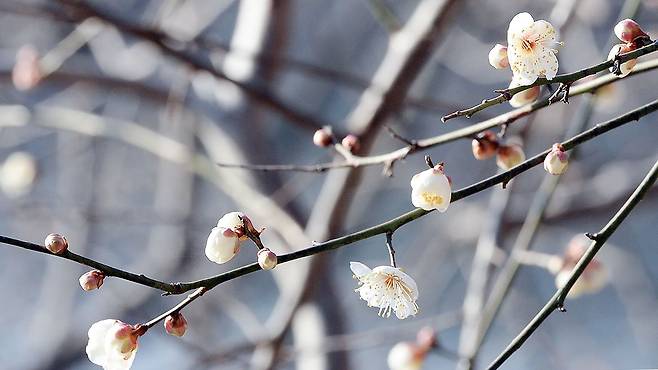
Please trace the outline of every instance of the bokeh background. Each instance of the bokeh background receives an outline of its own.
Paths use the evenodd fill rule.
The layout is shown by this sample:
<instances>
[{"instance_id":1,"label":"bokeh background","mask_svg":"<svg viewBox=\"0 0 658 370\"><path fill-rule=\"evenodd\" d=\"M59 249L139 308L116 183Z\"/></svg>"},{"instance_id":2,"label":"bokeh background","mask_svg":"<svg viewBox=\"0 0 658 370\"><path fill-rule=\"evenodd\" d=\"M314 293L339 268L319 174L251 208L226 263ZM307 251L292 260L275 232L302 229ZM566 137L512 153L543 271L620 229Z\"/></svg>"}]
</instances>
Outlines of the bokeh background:
<instances>
[{"instance_id":1,"label":"bokeh background","mask_svg":"<svg viewBox=\"0 0 658 370\"><path fill-rule=\"evenodd\" d=\"M279 254L380 223L411 209L409 178L425 166L420 152L394 165L392 177L383 176L381 166L316 173L250 171L215 167L212 162L252 164L313 164L332 160L333 152L313 146L311 138L318 125L329 124L339 136L351 131L362 135L362 153L385 153L405 145L387 134L384 125L413 140L441 134L510 110L508 103L493 107L468 120L462 117L441 125L440 116L492 96L492 89L507 87L512 73L491 68L486 57L493 43L504 42L509 19L524 10L561 28L560 73L570 72L602 61L624 1L582 0L532 1L453 1L429 42L427 57L407 61L407 83L395 85L396 67L414 40L397 38L397 27L411 21L421 24L433 15L413 12L447 6L442 0L174 0L62 1L4 0L0 3L0 186L0 234L39 243L51 231L66 235L73 251L111 265L166 281L188 281L226 271L255 261L255 247L246 244L238 257L222 266L209 262L203 253L207 234L223 213L244 210L257 226L268 227L263 241ZM413 340L419 327L434 326L446 351L458 351L463 304L478 238L495 213L501 213L496 245L504 252L512 246L545 172L539 167L520 175L507 190L492 189L455 203L446 214L429 214L394 233L398 263L419 282L421 314L403 321L380 318L358 298L348 261L360 261L374 267L389 261L382 235L312 258L297 261L222 284L185 309L190 329L181 340L154 328L143 338L133 369L384 369L388 351L398 341ZM658 367L658 191L654 188L598 254L611 279L602 291L569 301L566 314L554 314L503 367L507 369L633 369ZM0 249L0 369L92 369L84 353L89 325L106 317L142 323L169 308L181 299L111 277L99 291L83 293L76 280L88 267L3 245ZM658 131L655 114L584 144L557 189L531 249L559 255L574 234L598 230L611 217L656 160ZM555 291L553 276L539 267L522 267L480 350L474 369L482 369L500 352ZM527 154L535 154L561 139L587 97L575 97L569 105L555 104L510 126L507 136L523 135ZM658 74L651 72L616 82L593 101L592 125L655 99ZM459 140L423 152L445 165L457 189L496 173L495 161L475 161L468 140ZM44 77L28 89L11 81L17 53L29 62L36 54ZM658 36L658 1L642 1L635 18L651 36ZM428 356L424 369L455 369L456 359L438 353ZM500 251L490 267L489 282L493 281L506 254ZM88 4L110 18L103 21L90 17ZM381 105L381 93L391 82L395 87ZM373 119L367 107L379 104L379 116ZM281 105L301 115L282 114Z\"/></svg>"}]
</instances>

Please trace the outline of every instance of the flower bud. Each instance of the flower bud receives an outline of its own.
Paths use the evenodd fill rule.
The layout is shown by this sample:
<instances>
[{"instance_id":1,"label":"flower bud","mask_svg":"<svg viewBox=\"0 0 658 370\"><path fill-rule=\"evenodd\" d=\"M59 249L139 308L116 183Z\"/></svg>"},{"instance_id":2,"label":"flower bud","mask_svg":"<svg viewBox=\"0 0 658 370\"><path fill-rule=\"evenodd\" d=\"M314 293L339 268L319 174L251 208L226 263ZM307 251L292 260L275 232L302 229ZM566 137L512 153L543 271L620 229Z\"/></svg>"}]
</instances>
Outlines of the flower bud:
<instances>
[{"instance_id":1,"label":"flower bud","mask_svg":"<svg viewBox=\"0 0 658 370\"><path fill-rule=\"evenodd\" d=\"M608 56L608 60L614 60L617 55L627 53L635 50L635 46L624 44L616 44L611 50ZM630 73L637 63L637 59L631 59L626 62L621 64L619 69L621 73L618 77L623 77L628 75ZM615 72L614 67L610 67L610 72Z\"/></svg>"},{"instance_id":2,"label":"flower bud","mask_svg":"<svg viewBox=\"0 0 658 370\"><path fill-rule=\"evenodd\" d=\"M649 37L641 28L638 23L631 19L626 19L619 22L614 28L614 32L617 37L623 42L627 43L631 43L635 41L638 37Z\"/></svg>"},{"instance_id":3,"label":"flower bud","mask_svg":"<svg viewBox=\"0 0 658 370\"><path fill-rule=\"evenodd\" d=\"M167 333L174 336L181 337L185 334L187 327L187 322L183 315L179 312L170 315L165 318L164 322L164 326Z\"/></svg>"},{"instance_id":4,"label":"flower bud","mask_svg":"<svg viewBox=\"0 0 658 370\"><path fill-rule=\"evenodd\" d=\"M218 221L217 227L229 229L236 233L239 238L244 238L245 233L245 225L247 222L251 223L248 217L244 213L240 212L229 212L221 217Z\"/></svg>"},{"instance_id":5,"label":"flower bud","mask_svg":"<svg viewBox=\"0 0 658 370\"><path fill-rule=\"evenodd\" d=\"M418 331L416 339L417 343L419 347L425 349L426 351L432 348L438 347L438 341L436 332L433 328L429 326L425 326Z\"/></svg>"},{"instance_id":6,"label":"flower bud","mask_svg":"<svg viewBox=\"0 0 658 370\"><path fill-rule=\"evenodd\" d=\"M574 298L584 294L592 294L598 292L607 284L608 278L607 271L599 260L594 257L585 268L580 276L568 293L568 298ZM579 234L571 240L565 251L563 258L563 265L556 275L555 282L557 288L562 288L567 282L571 274L573 269L588 249L589 241Z\"/></svg>"},{"instance_id":7,"label":"flower bud","mask_svg":"<svg viewBox=\"0 0 658 370\"><path fill-rule=\"evenodd\" d=\"M104 281L104 277L105 277L104 273L98 270L93 270L84 274L79 278L79 282L83 290L89 291L100 288Z\"/></svg>"},{"instance_id":8,"label":"flower bud","mask_svg":"<svg viewBox=\"0 0 658 370\"><path fill-rule=\"evenodd\" d=\"M268 248L265 248L258 251L257 255L258 263L263 270L270 270L277 266L277 255Z\"/></svg>"},{"instance_id":9,"label":"flower bud","mask_svg":"<svg viewBox=\"0 0 658 370\"><path fill-rule=\"evenodd\" d=\"M51 233L46 238L44 243L46 248L51 252L55 254L60 254L64 252L68 247L68 243L65 237L59 234Z\"/></svg>"},{"instance_id":10,"label":"flower bud","mask_svg":"<svg viewBox=\"0 0 658 370\"><path fill-rule=\"evenodd\" d=\"M12 71L12 81L16 89L23 91L31 89L37 85L42 78L43 74L39 62L39 54L31 45L23 45L18 51L16 57L16 62Z\"/></svg>"},{"instance_id":11,"label":"flower bud","mask_svg":"<svg viewBox=\"0 0 658 370\"><path fill-rule=\"evenodd\" d=\"M523 151L522 146L518 144L510 144L508 145L502 145L498 148L496 161L499 168L506 170L516 166L521 163L525 160L525 155Z\"/></svg>"},{"instance_id":12,"label":"flower bud","mask_svg":"<svg viewBox=\"0 0 658 370\"><path fill-rule=\"evenodd\" d=\"M414 343L404 342L399 342L390 351L387 358L387 364L391 370L418 370L422 367L426 354L426 350L424 350Z\"/></svg>"},{"instance_id":13,"label":"flower bud","mask_svg":"<svg viewBox=\"0 0 658 370\"><path fill-rule=\"evenodd\" d=\"M344 147L348 150L353 153L359 150L360 146L360 141L358 137L352 134L349 134L343 138L341 143L343 147Z\"/></svg>"},{"instance_id":14,"label":"flower bud","mask_svg":"<svg viewBox=\"0 0 658 370\"><path fill-rule=\"evenodd\" d=\"M509 67L509 62L507 54L507 47L500 44L496 44L491 50L488 55L489 62L494 68L499 69L503 69Z\"/></svg>"},{"instance_id":15,"label":"flower bud","mask_svg":"<svg viewBox=\"0 0 658 370\"><path fill-rule=\"evenodd\" d=\"M86 348L86 352L90 361L106 369L129 369L133 363L138 345L138 338L146 332L147 328L141 325L135 326L124 323L118 320L111 319L107 319L95 323L91 326L88 332L89 339Z\"/></svg>"},{"instance_id":16,"label":"flower bud","mask_svg":"<svg viewBox=\"0 0 658 370\"><path fill-rule=\"evenodd\" d=\"M213 262L220 264L228 262L239 252L240 246L240 239L237 233L231 229L220 227L214 227L208 237L205 252L208 259Z\"/></svg>"},{"instance_id":17,"label":"flower bud","mask_svg":"<svg viewBox=\"0 0 658 370\"><path fill-rule=\"evenodd\" d=\"M486 131L477 135L477 136L472 142L472 150L474 157L478 160L484 160L490 158L495 154L497 149L499 145L497 135L491 131Z\"/></svg>"},{"instance_id":18,"label":"flower bud","mask_svg":"<svg viewBox=\"0 0 658 370\"><path fill-rule=\"evenodd\" d=\"M552 148L545 158L544 163L544 169L549 173L553 175L559 175L565 172L568 166L568 156L564 150L561 144L555 143Z\"/></svg>"},{"instance_id":19,"label":"flower bud","mask_svg":"<svg viewBox=\"0 0 658 370\"><path fill-rule=\"evenodd\" d=\"M314 132L313 138L313 142L315 146L322 147L327 147L333 143L333 138L331 130L331 127L326 126Z\"/></svg>"}]
</instances>

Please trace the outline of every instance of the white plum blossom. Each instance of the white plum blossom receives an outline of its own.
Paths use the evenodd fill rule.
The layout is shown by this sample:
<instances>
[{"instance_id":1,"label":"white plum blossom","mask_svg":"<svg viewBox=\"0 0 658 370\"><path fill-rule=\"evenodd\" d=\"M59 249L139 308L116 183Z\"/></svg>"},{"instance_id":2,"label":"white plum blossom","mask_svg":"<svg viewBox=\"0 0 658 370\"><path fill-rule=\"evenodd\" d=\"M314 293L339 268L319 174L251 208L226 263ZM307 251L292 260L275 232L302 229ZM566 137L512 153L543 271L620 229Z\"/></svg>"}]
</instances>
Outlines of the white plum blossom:
<instances>
[{"instance_id":1,"label":"white plum blossom","mask_svg":"<svg viewBox=\"0 0 658 370\"><path fill-rule=\"evenodd\" d=\"M240 246L240 238L238 234L230 228L220 227L214 227L208 237L205 249L205 254L209 260L218 264L222 264L229 261L239 252Z\"/></svg>"},{"instance_id":2,"label":"white plum blossom","mask_svg":"<svg viewBox=\"0 0 658 370\"><path fill-rule=\"evenodd\" d=\"M421 172L413 176L410 183L412 188L411 198L413 206L429 211L436 209L440 212L445 212L450 204L451 196L451 186L449 178L445 174L441 163L432 168Z\"/></svg>"},{"instance_id":3,"label":"white plum blossom","mask_svg":"<svg viewBox=\"0 0 658 370\"><path fill-rule=\"evenodd\" d=\"M355 291L360 294L360 298L366 301L369 307L375 307L379 308L379 316L388 318L393 310L399 319L404 319L417 313L419 308L416 302L418 295L418 288L416 282L408 275L400 270L399 268L387 266L381 266L371 269L362 263L356 262L350 262L350 267L360 285Z\"/></svg>"},{"instance_id":4,"label":"white plum blossom","mask_svg":"<svg viewBox=\"0 0 658 370\"><path fill-rule=\"evenodd\" d=\"M22 196L30 192L37 176L37 162L31 154L24 152L14 152L8 156L0 168L0 188L8 197L15 198Z\"/></svg>"},{"instance_id":5,"label":"white plum blossom","mask_svg":"<svg viewBox=\"0 0 658 370\"><path fill-rule=\"evenodd\" d=\"M553 175L558 175L562 174L567 170L568 166L568 156L561 144L557 143L552 146L551 150L545 158L544 163L544 169L549 173Z\"/></svg>"},{"instance_id":6,"label":"white plum blossom","mask_svg":"<svg viewBox=\"0 0 658 370\"><path fill-rule=\"evenodd\" d=\"M549 22L542 20L534 21L533 17L527 13L519 13L510 22L507 34L508 44L508 60L515 78L523 85L529 85L535 82L538 77L544 77L549 80L553 79L557 73L558 69L558 61L556 55L557 50L555 48L558 44L556 40L556 32L553 26Z\"/></svg>"},{"instance_id":7,"label":"white plum blossom","mask_svg":"<svg viewBox=\"0 0 658 370\"><path fill-rule=\"evenodd\" d=\"M244 220L246 216L240 212L231 212L224 215L218 220L217 227L223 228L230 229L236 233L241 237L244 235Z\"/></svg>"},{"instance_id":8,"label":"white plum blossom","mask_svg":"<svg viewBox=\"0 0 658 370\"><path fill-rule=\"evenodd\" d=\"M540 86L534 86L527 89L517 93L512 96L509 102L512 107L517 108L530 103L536 101L540 94ZM522 85L520 82L520 79L515 76L510 83L509 88L512 89Z\"/></svg>"},{"instance_id":9,"label":"white plum blossom","mask_svg":"<svg viewBox=\"0 0 658 370\"><path fill-rule=\"evenodd\" d=\"M503 69L509 67L509 64L507 52L507 47L500 44L496 44L491 50L488 55L490 65L497 69Z\"/></svg>"},{"instance_id":10,"label":"white plum blossom","mask_svg":"<svg viewBox=\"0 0 658 370\"><path fill-rule=\"evenodd\" d=\"M400 342L391 348L387 358L387 364L391 370L420 370L423 364L427 351L422 348L417 344L409 342Z\"/></svg>"},{"instance_id":11,"label":"white plum blossom","mask_svg":"<svg viewBox=\"0 0 658 370\"><path fill-rule=\"evenodd\" d=\"M87 356L91 362L102 367L105 370L128 370L132 366L138 345L137 340L141 334L137 328L133 326L114 319L107 319L94 323L88 331L89 340L86 349Z\"/></svg>"}]
</instances>

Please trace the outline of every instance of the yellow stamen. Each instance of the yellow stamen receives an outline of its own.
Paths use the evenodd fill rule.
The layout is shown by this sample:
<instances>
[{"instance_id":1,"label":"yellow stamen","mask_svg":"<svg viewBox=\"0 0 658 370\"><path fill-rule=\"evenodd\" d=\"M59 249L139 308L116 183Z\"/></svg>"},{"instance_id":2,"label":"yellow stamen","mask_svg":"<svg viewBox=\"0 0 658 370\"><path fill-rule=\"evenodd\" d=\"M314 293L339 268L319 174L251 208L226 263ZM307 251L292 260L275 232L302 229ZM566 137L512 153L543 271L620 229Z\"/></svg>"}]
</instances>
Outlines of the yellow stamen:
<instances>
[{"instance_id":1,"label":"yellow stamen","mask_svg":"<svg viewBox=\"0 0 658 370\"><path fill-rule=\"evenodd\" d=\"M443 197L431 192L423 192L421 195L424 201L429 204L433 206L437 206L443 203Z\"/></svg>"}]
</instances>

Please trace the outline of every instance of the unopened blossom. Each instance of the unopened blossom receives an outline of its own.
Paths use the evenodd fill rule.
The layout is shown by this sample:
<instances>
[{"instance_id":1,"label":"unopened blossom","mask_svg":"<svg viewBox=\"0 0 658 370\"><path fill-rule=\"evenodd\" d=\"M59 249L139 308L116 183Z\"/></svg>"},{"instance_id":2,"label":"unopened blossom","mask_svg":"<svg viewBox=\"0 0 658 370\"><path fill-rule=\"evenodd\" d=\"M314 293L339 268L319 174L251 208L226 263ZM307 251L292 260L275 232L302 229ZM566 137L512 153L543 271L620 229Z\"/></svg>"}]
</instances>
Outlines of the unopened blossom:
<instances>
[{"instance_id":1,"label":"unopened blossom","mask_svg":"<svg viewBox=\"0 0 658 370\"><path fill-rule=\"evenodd\" d=\"M435 348L439 346L436 330L430 326L425 326L418 331L416 338L416 343L422 348L428 350L432 348Z\"/></svg>"},{"instance_id":2,"label":"unopened blossom","mask_svg":"<svg viewBox=\"0 0 658 370\"><path fill-rule=\"evenodd\" d=\"M65 237L56 233L52 233L47 235L44 242L45 247L51 252L55 254L60 254L64 252L64 251L68 249L68 243Z\"/></svg>"},{"instance_id":3,"label":"unopened blossom","mask_svg":"<svg viewBox=\"0 0 658 370\"><path fill-rule=\"evenodd\" d=\"M362 263L356 262L350 262L350 267L355 277L359 282L359 287L354 291L359 292L360 298L366 301L369 307L375 307L379 308L379 315L383 317L389 317L393 311L400 320L415 315L418 311L418 306L416 303L418 296L418 290L416 282L408 275L400 270L399 268L387 266L381 266L371 269Z\"/></svg>"},{"instance_id":4,"label":"unopened blossom","mask_svg":"<svg viewBox=\"0 0 658 370\"><path fill-rule=\"evenodd\" d=\"M599 260L594 257L589 263L568 293L568 298L575 298L583 294L592 294L601 290L608 283L608 275L606 270ZM569 244L564 254L562 267L557 273L555 279L556 288L562 288L568 281L573 269L584 254L588 248L588 241L580 236L576 236Z\"/></svg>"},{"instance_id":5,"label":"unopened blossom","mask_svg":"<svg viewBox=\"0 0 658 370\"><path fill-rule=\"evenodd\" d=\"M408 342L399 342L390 349L387 359L388 367L392 370L420 370L424 362L427 352L428 351L414 343Z\"/></svg>"},{"instance_id":6,"label":"unopened blossom","mask_svg":"<svg viewBox=\"0 0 658 370\"><path fill-rule=\"evenodd\" d=\"M39 60L39 55L36 49L29 45L24 45L17 52L15 65L12 71L12 81L16 89L24 91L31 89L39 83L43 76L42 68L41 68Z\"/></svg>"},{"instance_id":7,"label":"unopened blossom","mask_svg":"<svg viewBox=\"0 0 658 370\"><path fill-rule=\"evenodd\" d=\"M205 254L210 261L220 264L228 262L239 252L240 246L240 238L238 234L231 229L222 227L214 227L208 237L205 249Z\"/></svg>"},{"instance_id":8,"label":"unopened blossom","mask_svg":"<svg viewBox=\"0 0 658 370\"><path fill-rule=\"evenodd\" d=\"M509 67L508 55L507 54L507 47L500 44L496 44L491 50L488 55L489 62L494 68L499 69L503 69Z\"/></svg>"},{"instance_id":9,"label":"unopened blossom","mask_svg":"<svg viewBox=\"0 0 658 370\"><path fill-rule=\"evenodd\" d=\"M88 291L94 290L100 288L104 281L105 276L104 273L98 270L93 270L84 274L79 278L79 282L83 290Z\"/></svg>"},{"instance_id":10,"label":"unopened blossom","mask_svg":"<svg viewBox=\"0 0 658 370\"><path fill-rule=\"evenodd\" d=\"M86 352L88 357L91 362L102 367L105 370L128 370L132 366L138 345L138 337L145 332L139 328L113 319L107 319L94 323L91 327L88 332L89 339L86 348Z\"/></svg>"},{"instance_id":11,"label":"unopened blossom","mask_svg":"<svg viewBox=\"0 0 658 370\"><path fill-rule=\"evenodd\" d=\"M521 145L517 144L509 144L505 145L501 145L497 152L497 157L496 162L499 168L504 170L508 170L516 166L521 163L525 160L525 154Z\"/></svg>"},{"instance_id":12,"label":"unopened blossom","mask_svg":"<svg viewBox=\"0 0 658 370\"><path fill-rule=\"evenodd\" d=\"M277 266L277 255L268 248L265 248L258 251L257 256L258 263L260 267L264 270L270 270Z\"/></svg>"},{"instance_id":13,"label":"unopened blossom","mask_svg":"<svg viewBox=\"0 0 658 370\"><path fill-rule=\"evenodd\" d=\"M30 192L37 176L37 162L31 154L24 152L14 152L7 157L0 168L0 187L5 194L9 197L14 198L22 196Z\"/></svg>"},{"instance_id":14,"label":"unopened blossom","mask_svg":"<svg viewBox=\"0 0 658 370\"><path fill-rule=\"evenodd\" d=\"M617 37L623 42L628 43L633 43L636 39L641 38L650 38L641 28L638 23L631 19L626 19L617 23L617 24L614 28L614 32Z\"/></svg>"},{"instance_id":15,"label":"unopened blossom","mask_svg":"<svg viewBox=\"0 0 658 370\"><path fill-rule=\"evenodd\" d=\"M187 327L187 322L182 313L178 312L170 315L165 318L164 322L164 326L167 333L174 336L181 337L185 334Z\"/></svg>"},{"instance_id":16,"label":"unopened blossom","mask_svg":"<svg viewBox=\"0 0 658 370\"><path fill-rule=\"evenodd\" d=\"M315 146L322 147L327 147L333 143L333 139L330 127L324 127L315 131L313 138L313 142Z\"/></svg>"},{"instance_id":17,"label":"unopened blossom","mask_svg":"<svg viewBox=\"0 0 658 370\"><path fill-rule=\"evenodd\" d=\"M238 236L243 237L245 233L245 223L248 219L246 215L241 212L230 212L222 216L218 221L217 227L229 229L235 232Z\"/></svg>"},{"instance_id":18,"label":"unopened blossom","mask_svg":"<svg viewBox=\"0 0 658 370\"><path fill-rule=\"evenodd\" d=\"M548 22L543 20L535 21L531 15L527 13L518 13L511 21L507 32L508 46L507 52L510 66L514 75L521 85L529 85L535 82L538 77L544 77L548 80L553 79L557 73L558 69L558 61L556 55L557 50L555 48L558 44L556 40L556 32L553 26Z\"/></svg>"},{"instance_id":19,"label":"unopened blossom","mask_svg":"<svg viewBox=\"0 0 658 370\"><path fill-rule=\"evenodd\" d=\"M472 150L474 157L478 160L484 160L490 158L496 154L496 151L499 145L498 138L494 132L490 131L486 131L478 134L476 138L472 140Z\"/></svg>"},{"instance_id":20,"label":"unopened blossom","mask_svg":"<svg viewBox=\"0 0 658 370\"><path fill-rule=\"evenodd\" d=\"M608 56L608 60L614 60L616 57L618 55L630 52L636 49L634 45L630 44L616 44L611 50ZM619 66L620 77L624 77L628 75L633 69L637 63L637 59L630 59ZM614 67L610 67L610 72L615 72Z\"/></svg>"},{"instance_id":21,"label":"unopened blossom","mask_svg":"<svg viewBox=\"0 0 658 370\"><path fill-rule=\"evenodd\" d=\"M536 101L540 94L540 86L534 86L527 89L517 93L512 96L509 102L512 107L517 108L530 103ZM514 77L511 82L509 86L510 89L521 86L520 79Z\"/></svg>"},{"instance_id":22,"label":"unopened blossom","mask_svg":"<svg viewBox=\"0 0 658 370\"><path fill-rule=\"evenodd\" d=\"M412 189L411 197L413 206L429 211L436 209L440 212L445 212L450 204L451 194L451 184L449 179L444 172L443 164L439 164L431 168L421 172L413 176L410 182Z\"/></svg>"},{"instance_id":23,"label":"unopened blossom","mask_svg":"<svg viewBox=\"0 0 658 370\"><path fill-rule=\"evenodd\" d=\"M360 141L359 139L356 135L350 134L343 138L341 142L342 146L346 148L349 151L353 153L359 150L360 146Z\"/></svg>"},{"instance_id":24,"label":"unopened blossom","mask_svg":"<svg viewBox=\"0 0 658 370\"><path fill-rule=\"evenodd\" d=\"M544 169L549 173L553 175L559 175L565 172L568 167L568 156L561 144L557 143L552 146L551 150L545 158L544 163Z\"/></svg>"}]
</instances>

